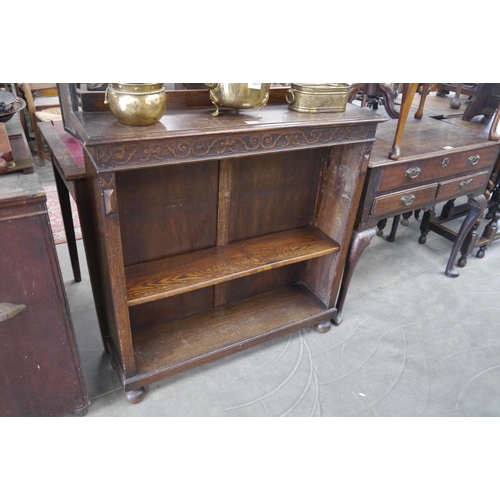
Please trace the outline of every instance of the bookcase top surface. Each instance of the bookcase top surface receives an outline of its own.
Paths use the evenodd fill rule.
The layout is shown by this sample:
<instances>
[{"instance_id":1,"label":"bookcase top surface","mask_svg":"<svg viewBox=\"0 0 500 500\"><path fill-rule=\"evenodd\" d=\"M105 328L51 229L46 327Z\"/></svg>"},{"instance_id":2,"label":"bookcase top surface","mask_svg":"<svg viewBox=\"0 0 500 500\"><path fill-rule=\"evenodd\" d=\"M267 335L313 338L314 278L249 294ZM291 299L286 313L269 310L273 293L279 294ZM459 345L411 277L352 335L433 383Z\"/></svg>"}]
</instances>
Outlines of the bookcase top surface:
<instances>
[{"instance_id":1,"label":"bookcase top surface","mask_svg":"<svg viewBox=\"0 0 500 500\"><path fill-rule=\"evenodd\" d=\"M135 142L142 140L158 140L172 138L204 136L208 135L243 134L253 131L261 131L281 129L328 127L340 127L354 125L373 125L387 120L387 118L371 110L348 104L345 112L327 113L301 113L290 110L286 104L271 104L259 110L263 118L258 117L256 108L245 110L222 108L218 117L211 116L215 108L209 107L178 109L167 109L161 120L157 124L145 127L136 127L121 124L111 112L76 112L78 133L84 145L93 146L104 144Z\"/></svg>"}]
</instances>

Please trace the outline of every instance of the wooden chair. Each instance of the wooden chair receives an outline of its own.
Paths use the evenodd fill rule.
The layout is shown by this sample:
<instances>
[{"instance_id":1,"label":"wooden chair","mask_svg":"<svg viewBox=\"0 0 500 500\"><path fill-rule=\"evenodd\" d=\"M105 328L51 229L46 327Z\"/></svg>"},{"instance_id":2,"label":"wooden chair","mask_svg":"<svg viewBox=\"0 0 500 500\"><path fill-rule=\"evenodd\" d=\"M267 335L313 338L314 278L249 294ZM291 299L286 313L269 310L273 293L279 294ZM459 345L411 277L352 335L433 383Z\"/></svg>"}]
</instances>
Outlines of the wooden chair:
<instances>
[{"instance_id":1,"label":"wooden chair","mask_svg":"<svg viewBox=\"0 0 500 500\"><path fill-rule=\"evenodd\" d=\"M41 166L45 165L45 159L50 160L50 155L43 142L43 138L36 126L37 122L61 122L62 118L57 88L55 83L21 83L20 92L25 100L27 105L36 146L39 164Z\"/></svg>"},{"instance_id":2,"label":"wooden chair","mask_svg":"<svg viewBox=\"0 0 500 500\"><path fill-rule=\"evenodd\" d=\"M500 83L482 83L478 85L477 89L472 96L464 112L462 119L465 121L471 121L477 116L483 116L482 121L486 123L491 120L489 127L489 140L496 141L500 140L500 136L497 131L500 120Z\"/></svg>"}]
</instances>

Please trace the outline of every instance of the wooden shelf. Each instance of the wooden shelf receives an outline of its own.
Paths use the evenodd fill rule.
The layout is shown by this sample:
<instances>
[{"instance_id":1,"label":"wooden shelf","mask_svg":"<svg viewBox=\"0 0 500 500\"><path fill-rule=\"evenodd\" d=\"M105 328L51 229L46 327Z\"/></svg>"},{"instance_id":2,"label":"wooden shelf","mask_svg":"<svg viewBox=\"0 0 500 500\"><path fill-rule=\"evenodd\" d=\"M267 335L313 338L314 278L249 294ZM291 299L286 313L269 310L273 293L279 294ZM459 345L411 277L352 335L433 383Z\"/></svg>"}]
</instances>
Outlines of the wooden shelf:
<instances>
[{"instance_id":1,"label":"wooden shelf","mask_svg":"<svg viewBox=\"0 0 500 500\"><path fill-rule=\"evenodd\" d=\"M333 253L339 251L339 244L311 225L299 228L254 238L227 245L141 264L130 266L125 269L128 305L132 306L175 295L283 266Z\"/></svg>"},{"instance_id":2,"label":"wooden shelf","mask_svg":"<svg viewBox=\"0 0 500 500\"><path fill-rule=\"evenodd\" d=\"M336 309L329 309L302 283L255 296L245 300L168 322L162 325L157 325L141 332L134 332L133 337L134 352L138 376L134 378L139 387L146 377L150 382L224 356L277 336L317 323L332 315Z\"/></svg>"}]
</instances>

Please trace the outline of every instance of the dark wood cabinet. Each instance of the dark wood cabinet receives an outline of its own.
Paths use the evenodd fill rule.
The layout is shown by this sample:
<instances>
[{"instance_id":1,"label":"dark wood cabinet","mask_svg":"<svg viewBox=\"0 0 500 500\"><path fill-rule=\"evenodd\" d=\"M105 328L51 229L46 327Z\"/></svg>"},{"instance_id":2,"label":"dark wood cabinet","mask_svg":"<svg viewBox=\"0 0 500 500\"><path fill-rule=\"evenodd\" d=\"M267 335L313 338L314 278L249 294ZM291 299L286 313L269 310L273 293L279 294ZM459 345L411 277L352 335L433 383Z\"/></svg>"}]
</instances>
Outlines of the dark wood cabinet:
<instances>
[{"instance_id":1,"label":"dark wood cabinet","mask_svg":"<svg viewBox=\"0 0 500 500\"><path fill-rule=\"evenodd\" d=\"M266 105L259 121L252 110L245 112L228 111L213 118L212 107L169 109L158 124L145 128L121 125L110 112L77 112L75 127L83 145L96 237L95 253L100 272L94 274L104 300L102 324L107 325L104 335L129 402L139 402L144 396L144 385L306 326L315 325L320 332L329 330L372 144L380 118L369 111L349 105L345 113L302 114L288 110L286 104Z\"/></svg>"},{"instance_id":2,"label":"dark wood cabinet","mask_svg":"<svg viewBox=\"0 0 500 500\"><path fill-rule=\"evenodd\" d=\"M26 174L15 172L0 177L0 400L0 416L60 416L73 412L78 415L85 414L89 400L75 339L74 332L46 207L46 197L36 173Z\"/></svg>"}]
</instances>

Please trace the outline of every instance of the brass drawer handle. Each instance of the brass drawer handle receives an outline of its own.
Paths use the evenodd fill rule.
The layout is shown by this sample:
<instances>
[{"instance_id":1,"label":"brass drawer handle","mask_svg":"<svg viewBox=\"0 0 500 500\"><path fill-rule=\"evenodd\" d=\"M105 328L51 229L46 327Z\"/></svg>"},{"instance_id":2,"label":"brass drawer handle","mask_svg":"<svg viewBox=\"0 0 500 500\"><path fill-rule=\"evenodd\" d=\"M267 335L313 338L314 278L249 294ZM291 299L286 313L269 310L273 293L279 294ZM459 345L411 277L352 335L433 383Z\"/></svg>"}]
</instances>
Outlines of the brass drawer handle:
<instances>
[{"instance_id":1,"label":"brass drawer handle","mask_svg":"<svg viewBox=\"0 0 500 500\"><path fill-rule=\"evenodd\" d=\"M468 158L467 163L471 165L476 165L479 161L481 157L479 156L481 155L473 155Z\"/></svg>"},{"instance_id":2,"label":"brass drawer handle","mask_svg":"<svg viewBox=\"0 0 500 500\"><path fill-rule=\"evenodd\" d=\"M464 189L473 182L473 178L470 179L467 180L461 181L459 185L460 189Z\"/></svg>"},{"instance_id":3,"label":"brass drawer handle","mask_svg":"<svg viewBox=\"0 0 500 500\"><path fill-rule=\"evenodd\" d=\"M407 206L411 204L412 204L416 197L414 194L410 194L410 195L403 196L400 200L403 205Z\"/></svg>"},{"instance_id":4,"label":"brass drawer handle","mask_svg":"<svg viewBox=\"0 0 500 500\"><path fill-rule=\"evenodd\" d=\"M442 168L443 168L447 167L450 163L450 159L447 157L443 159L440 163Z\"/></svg>"},{"instance_id":5,"label":"brass drawer handle","mask_svg":"<svg viewBox=\"0 0 500 500\"><path fill-rule=\"evenodd\" d=\"M415 168L408 168L410 169L406 170L405 175L410 178L413 179L417 177L421 171L422 170L418 167L413 167Z\"/></svg>"},{"instance_id":6,"label":"brass drawer handle","mask_svg":"<svg viewBox=\"0 0 500 500\"><path fill-rule=\"evenodd\" d=\"M20 304L4 303L0 303L0 322L2 322L12 318L26 309L26 305Z\"/></svg>"}]
</instances>

